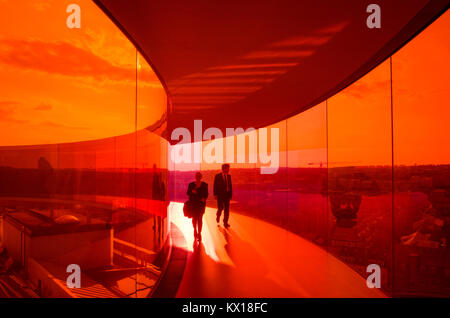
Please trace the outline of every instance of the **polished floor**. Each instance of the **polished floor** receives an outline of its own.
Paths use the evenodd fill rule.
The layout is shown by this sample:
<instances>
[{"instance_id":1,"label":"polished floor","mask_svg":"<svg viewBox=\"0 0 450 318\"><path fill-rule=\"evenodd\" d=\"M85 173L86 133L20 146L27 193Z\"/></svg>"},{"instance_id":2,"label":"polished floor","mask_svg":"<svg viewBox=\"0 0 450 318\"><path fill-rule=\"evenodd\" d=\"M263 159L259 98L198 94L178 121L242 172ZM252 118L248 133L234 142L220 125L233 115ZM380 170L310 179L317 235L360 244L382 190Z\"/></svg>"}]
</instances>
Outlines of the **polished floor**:
<instances>
[{"instance_id":1,"label":"polished floor","mask_svg":"<svg viewBox=\"0 0 450 318\"><path fill-rule=\"evenodd\" d=\"M183 216L182 203L170 203L170 219L182 232L185 238L185 245L177 247L187 249L188 253L187 261L183 277L176 295L178 297L222 297L226 298L241 297L386 297L380 290L367 288L365 280L347 265L317 246L302 238L277 226L256 219L231 212L230 222L231 227L227 229L216 223L214 208L207 208L204 218L201 244L194 243L193 231L191 221Z\"/></svg>"}]
</instances>

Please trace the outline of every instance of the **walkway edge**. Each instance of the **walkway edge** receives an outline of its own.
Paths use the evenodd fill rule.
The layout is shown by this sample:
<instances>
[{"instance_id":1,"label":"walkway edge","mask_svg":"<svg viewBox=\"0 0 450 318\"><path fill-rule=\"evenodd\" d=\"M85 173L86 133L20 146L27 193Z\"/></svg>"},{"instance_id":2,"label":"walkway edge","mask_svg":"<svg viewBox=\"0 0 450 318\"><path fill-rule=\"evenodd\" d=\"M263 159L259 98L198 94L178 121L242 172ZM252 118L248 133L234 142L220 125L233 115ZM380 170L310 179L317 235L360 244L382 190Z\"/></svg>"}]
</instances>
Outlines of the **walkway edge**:
<instances>
[{"instance_id":1,"label":"walkway edge","mask_svg":"<svg viewBox=\"0 0 450 318\"><path fill-rule=\"evenodd\" d=\"M183 234L179 228L173 223L171 223L169 235L168 239L170 240L168 254L163 271L153 291L149 296L151 298L174 298L178 290L180 284L183 277L187 259L188 252L186 248L187 244Z\"/></svg>"}]
</instances>

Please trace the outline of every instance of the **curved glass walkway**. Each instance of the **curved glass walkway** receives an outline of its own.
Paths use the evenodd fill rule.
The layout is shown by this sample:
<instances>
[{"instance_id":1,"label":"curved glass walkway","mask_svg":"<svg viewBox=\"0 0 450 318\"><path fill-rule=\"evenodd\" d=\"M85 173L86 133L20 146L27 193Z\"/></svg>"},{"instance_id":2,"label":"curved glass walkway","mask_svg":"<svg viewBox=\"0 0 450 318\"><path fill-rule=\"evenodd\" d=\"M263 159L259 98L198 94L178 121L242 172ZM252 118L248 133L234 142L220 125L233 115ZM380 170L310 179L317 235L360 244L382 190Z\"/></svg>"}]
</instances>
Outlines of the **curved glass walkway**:
<instances>
[{"instance_id":1,"label":"curved glass walkway","mask_svg":"<svg viewBox=\"0 0 450 318\"><path fill-rule=\"evenodd\" d=\"M204 218L201 244L194 243L193 230L190 220L183 216L182 203L171 203L170 208L171 221L182 231L186 241L186 246L177 246L189 250L185 271L176 296L181 297L339 297L386 297L383 293L376 289L369 289L366 285L366 280L359 275L348 266L321 248L298 236L274 225L256 219L231 212L230 221L231 227L227 229L216 223L214 208L207 208Z\"/></svg>"}]
</instances>

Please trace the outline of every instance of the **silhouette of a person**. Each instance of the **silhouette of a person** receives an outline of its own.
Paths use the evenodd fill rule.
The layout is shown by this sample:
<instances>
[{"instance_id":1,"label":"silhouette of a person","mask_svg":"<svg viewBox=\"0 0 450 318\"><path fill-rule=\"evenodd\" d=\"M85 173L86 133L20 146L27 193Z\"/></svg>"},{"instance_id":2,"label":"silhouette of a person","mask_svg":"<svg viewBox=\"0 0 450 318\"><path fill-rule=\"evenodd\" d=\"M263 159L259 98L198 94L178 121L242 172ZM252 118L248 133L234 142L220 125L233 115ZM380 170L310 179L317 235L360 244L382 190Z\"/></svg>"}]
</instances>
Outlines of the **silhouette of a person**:
<instances>
[{"instance_id":1,"label":"silhouette of a person","mask_svg":"<svg viewBox=\"0 0 450 318\"><path fill-rule=\"evenodd\" d=\"M152 200L159 201L165 201L165 185L162 178L162 174L159 172L156 164L153 164L153 169L152 192ZM153 234L158 234L158 242L161 240L162 234L161 230L162 226L162 217L161 217L163 210L165 207L163 203L158 201L159 211L158 215L153 214L153 229L159 231Z\"/></svg>"},{"instance_id":2,"label":"silhouette of a person","mask_svg":"<svg viewBox=\"0 0 450 318\"><path fill-rule=\"evenodd\" d=\"M165 192L165 187L164 182L163 182L161 173L159 172L157 167L155 163L153 166L153 170L152 191L152 199L155 200L162 201L164 200Z\"/></svg>"},{"instance_id":3,"label":"silhouette of a person","mask_svg":"<svg viewBox=\"0 0 450 318\"><path fill-rule=\"evenodd\" d=\"M199 241L201 241L202 222L203 216L205 212L206 202L208 195L208 184L202 181L202 175L199 171L195 175L195 181L190 183L188 187L187 194L191 203L192 222L194 230L194 237Z\"/></svg>"},{"instance_id":4,"label":"silhouette of a person","mask_svg":"<svg viewBox=\"0 0 450 318\"><path fill-rule=\"evenodd\" d=\"M224 227L230 227L228 222L229 218L229 207L230 201L232 197L232 186L231 175L229 174L230 166L229 164L222 164L222 172L216 175L214 181L214 190L213 188L214 195L217 201L218 207L216 218L217 223L219 223L222 211L224 212L224 217L223 219Z\"/></svg>"}]
</instances>

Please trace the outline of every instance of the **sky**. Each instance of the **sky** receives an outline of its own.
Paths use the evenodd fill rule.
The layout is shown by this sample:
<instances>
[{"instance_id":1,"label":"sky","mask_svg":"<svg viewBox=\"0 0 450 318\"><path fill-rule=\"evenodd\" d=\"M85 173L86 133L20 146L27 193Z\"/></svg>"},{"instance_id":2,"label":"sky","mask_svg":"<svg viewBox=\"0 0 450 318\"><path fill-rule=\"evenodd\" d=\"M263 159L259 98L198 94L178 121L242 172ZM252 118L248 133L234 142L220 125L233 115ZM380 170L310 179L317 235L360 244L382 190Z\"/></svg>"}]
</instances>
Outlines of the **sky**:
<instances>
[{"instance_id":1,"label":"sky","mask_svg":"<svg viewBox=\"0 0 450 318\"><path fill-rule=\"evenodd\" d=\"M99 139L129 133L135 131L136 89L136 65L138 65L138 116L137 129L143 128L153 123L162 116L166 108L166 95L161 84L152 70L141 56L136 59L136 50L130 42L91 0L82 0L75 2L81 7L81 29L71 29L67 27L66 20L70 13L66 13L66 7L73 1L49 0L23 1L0 0L0 146L11 145L49 144Z\"/></svg>"},{"instance_id":2,"label":"sky","mask_svg":"<svg viewBox=\"0 0 450 318\"><path fill-rule=\"evenodd\" d=\"M393 137L391 133L391 113L390 70L389 59L356 82L328 100L328 154L329 166L356 165L392 165L392 136L394 148L394 165L450 164L450 135L448 125L450 114L449 102L450 92L448 76L450 69L448 58L450 54L450 13L447 12L392 56Z\"/></svg>"}]
</instances>

